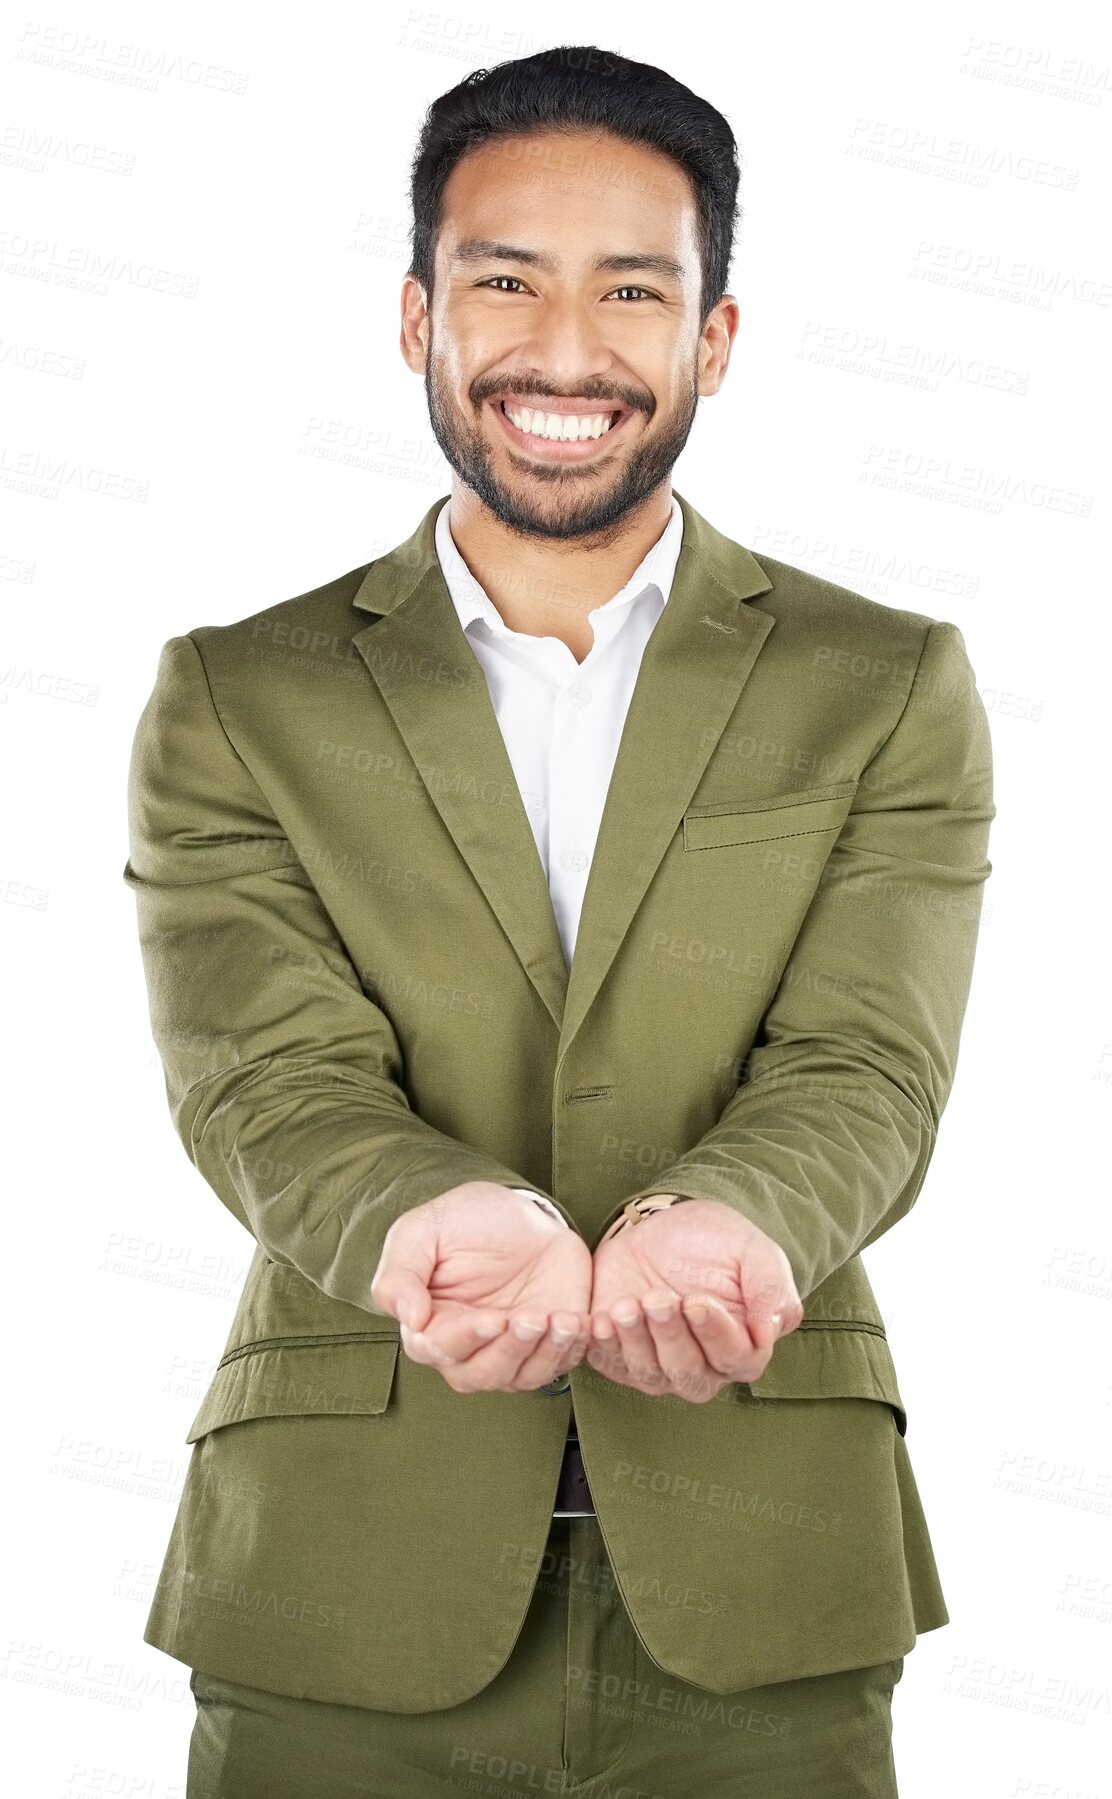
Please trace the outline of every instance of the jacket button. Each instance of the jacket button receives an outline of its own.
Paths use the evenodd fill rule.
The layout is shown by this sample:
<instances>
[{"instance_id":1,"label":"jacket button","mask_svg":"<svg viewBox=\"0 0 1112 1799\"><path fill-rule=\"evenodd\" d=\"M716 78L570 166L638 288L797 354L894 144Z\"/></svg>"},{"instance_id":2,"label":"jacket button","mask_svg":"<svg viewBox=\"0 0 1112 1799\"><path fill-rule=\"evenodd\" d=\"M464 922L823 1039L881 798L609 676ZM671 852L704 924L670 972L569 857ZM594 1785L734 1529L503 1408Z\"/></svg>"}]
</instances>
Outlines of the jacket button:
<instances>
[{"instance_id":1,"label":"jacket button","mask_svg":"<svg viewBox=\"0 0 1112 1799\"><path fill-rule=\"evenodd\" d=\"M568 1391L570 1387L570 1373L566 1373L560 1376L536 1389L539 1394L554 1395Z\"/></svg>"}]
</instances>

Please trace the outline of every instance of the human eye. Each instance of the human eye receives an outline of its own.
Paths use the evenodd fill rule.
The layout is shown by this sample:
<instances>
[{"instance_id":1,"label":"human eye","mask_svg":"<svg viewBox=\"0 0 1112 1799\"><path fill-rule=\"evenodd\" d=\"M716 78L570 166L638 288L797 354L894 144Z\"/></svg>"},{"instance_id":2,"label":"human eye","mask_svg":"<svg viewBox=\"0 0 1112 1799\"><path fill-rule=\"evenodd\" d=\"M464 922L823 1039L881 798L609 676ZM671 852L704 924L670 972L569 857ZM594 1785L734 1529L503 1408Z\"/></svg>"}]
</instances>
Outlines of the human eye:
<instances>
[{"instance_id":1,"label":"human eye","mask_svg":"<svg viewBox=\"0 0 1112 1799\"><path fill-rule=\"evenodd\" d=\"M519 278L506 275L497 275L489 277L477 284L481 287L488 288L495 282L511 282L516 284L520 288L524 288L524 283ZM497 290L498 291L510 291L505 289Z\"/></svg>"},{"instance_id":2,"label":"human eye","mask_svg":"<svg viewBox=\"0 0 1112 1799\"><path fill-rule=\"evenodd\" d=\"M631 293L640 294L650 299L658 298L659 296L644 288L630 285L626 285L611 291L615 293L623 293L627 294Z\"/></svg>"}]
</instances>

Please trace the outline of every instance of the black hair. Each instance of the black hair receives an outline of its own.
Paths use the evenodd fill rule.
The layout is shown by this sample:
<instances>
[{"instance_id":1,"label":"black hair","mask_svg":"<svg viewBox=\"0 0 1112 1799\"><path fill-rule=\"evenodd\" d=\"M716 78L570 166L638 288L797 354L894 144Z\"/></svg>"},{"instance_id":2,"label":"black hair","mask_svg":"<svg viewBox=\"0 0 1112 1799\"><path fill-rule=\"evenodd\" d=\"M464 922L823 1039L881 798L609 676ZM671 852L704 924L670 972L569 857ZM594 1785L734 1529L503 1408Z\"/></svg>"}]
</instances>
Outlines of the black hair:
<instances>
[{"instance_id":1,"label":"black hair","mask_svg":"<svg viewBox=\"0 0 1112 1799\"><path fill-rule=\"evenodd\" d=\"M467 152L494 139L547 131L594 130L649 147L672 159L688 176L697 208L702 289L700 327L727 288L734 235L740 216L738 201L740 170L737 145L726 117L666 71L592 46L561 45L470 73L462 82L433 101L426 113L411 168L411 275L422 283L431 309L435 245L442 220L443 193L452 170Z\"/></svg>"}]
</instances>

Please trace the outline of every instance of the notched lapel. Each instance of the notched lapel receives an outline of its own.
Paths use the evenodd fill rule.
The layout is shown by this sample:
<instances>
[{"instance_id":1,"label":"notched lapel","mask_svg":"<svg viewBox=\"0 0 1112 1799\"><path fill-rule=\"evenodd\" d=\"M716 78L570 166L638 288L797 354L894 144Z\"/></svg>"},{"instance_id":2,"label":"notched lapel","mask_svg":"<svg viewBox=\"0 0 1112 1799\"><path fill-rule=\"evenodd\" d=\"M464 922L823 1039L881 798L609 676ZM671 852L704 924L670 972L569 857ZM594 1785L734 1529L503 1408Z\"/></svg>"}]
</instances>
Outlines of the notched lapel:
<instances>
[{"instance_id":1,"label":"notched lapel","mask_svg":"<svg viewBox=\"0 0 1112 1799\"><path fill-rule=\"evenodd\" d=\"M775 619L746 603L773 585L750 552L718 533L676 492L684 519L683 539L670 596L646 646L627 715L604 808L584 898L561 1030L560 1059L591 1007L640 904L734 710Z\"/></svg>"},{"instance_id":2,"label":"notched lapel","mask_svg":"<svg viewBox=\"0 0 1112 1799\"><path fill-rule=\"evenodd\" d=\"M590 1008L731 716L775 618L745 603L773 585L752 554L719 533L676 492L684 519L683 542L669 599L646 645L605 802L569 974L544 872L483 672L460 625L435 552L435 522L443 497L431 507L410 539L368 568L352 603L375 617L353 639L389 710L443 822L559 1030L561 1059Z\"/></svg>"},{"instance_id":3,"label":"notched lapel","mask_svg":"<svg viewBox=\"0 0 1112 1799\"><path fill-rule=\"evenodd\" d=\"M353 604L383 615L357 632L353 640L380 691L436 809L557 1027L563 1015L568 969L541 861L481 666L462 629L436 556L433 532L441 500L432 507L412 538L367 571Z\"/></svg>"}]
</instances>

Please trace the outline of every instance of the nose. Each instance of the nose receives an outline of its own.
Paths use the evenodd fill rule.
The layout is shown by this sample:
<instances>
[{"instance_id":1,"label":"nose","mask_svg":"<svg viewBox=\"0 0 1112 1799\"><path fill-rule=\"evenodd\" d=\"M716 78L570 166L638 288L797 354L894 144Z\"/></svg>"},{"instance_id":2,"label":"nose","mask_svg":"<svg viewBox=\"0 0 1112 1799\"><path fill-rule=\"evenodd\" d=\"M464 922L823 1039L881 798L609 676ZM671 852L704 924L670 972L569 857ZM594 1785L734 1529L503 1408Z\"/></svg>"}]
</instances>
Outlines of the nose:
<instances>
[{"instance_id":1,"label":"nose","mask_svg":"<svg viewBox=\"0 0 1112 1799\"><path fill-rule=\"evenodd\" d=\"M531 314L529 331L516 347L518 361L542 373L552 392L574 394L585 384L595 380L614 383L613 354L607 342L605 327L597 306L569 295L550 295L539 302Z\"/></svg>"}]
</instances>

